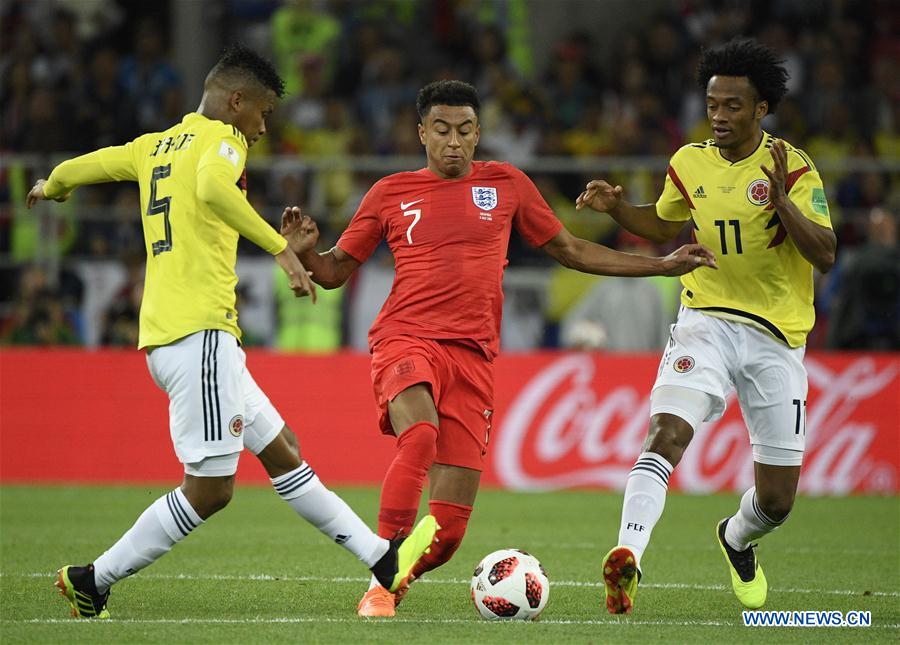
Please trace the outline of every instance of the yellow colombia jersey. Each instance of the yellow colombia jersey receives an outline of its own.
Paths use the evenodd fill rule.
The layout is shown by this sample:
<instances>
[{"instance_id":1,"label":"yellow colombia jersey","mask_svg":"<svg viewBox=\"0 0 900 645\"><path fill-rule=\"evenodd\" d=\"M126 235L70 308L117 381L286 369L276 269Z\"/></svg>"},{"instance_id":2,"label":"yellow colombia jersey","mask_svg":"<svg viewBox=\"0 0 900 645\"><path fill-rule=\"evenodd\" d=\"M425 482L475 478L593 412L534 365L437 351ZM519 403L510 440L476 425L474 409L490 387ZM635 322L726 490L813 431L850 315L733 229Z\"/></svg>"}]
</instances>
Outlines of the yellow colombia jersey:
<instances>
[{"instance_id":1,"label":"yellow colombia jersey","mask_svg":"<svg viewBox=\"0 0 900 645\"><path fill-rule=\"evenodd\" d=\"M65 162L54 170L43 190L48 197L59 196L82 184L129 180L139 182L147 262L144 293L140 314L139 348L164 345L203 329L225 330L240 339L235 302L237 241L242 234L272 255L284 251L287 241L257 214L246 200L244 167L247 155L247 141L236 128L193 112L165 132L146 134L122 146L108 147Z\"/></svg>"},{"instance_id":2,"label":"yellow colombia jersey","mask_svg":"<svg viewBox=\"0 0 900 645\"><path fill-rule=\"evenodd\" d=\"M732 163L724 158L712 140L684 146L671 158L663 192L656 205L659 218L671 221L692 221L697 241L711 249L717 258L719 269L701 268L683 276L682 304L711 314L757 324L791 347L803 346L814 322L812 265L800 254L768 199L768 179L759 166L774 167L769 149L776 139L764 131L759 147L745 159ZM788 171L787 189L789 197L804 215L818 225L831 228L828 206L820 177L811 160L800 150L786 144Z\"/></svg>"}]
</instances>

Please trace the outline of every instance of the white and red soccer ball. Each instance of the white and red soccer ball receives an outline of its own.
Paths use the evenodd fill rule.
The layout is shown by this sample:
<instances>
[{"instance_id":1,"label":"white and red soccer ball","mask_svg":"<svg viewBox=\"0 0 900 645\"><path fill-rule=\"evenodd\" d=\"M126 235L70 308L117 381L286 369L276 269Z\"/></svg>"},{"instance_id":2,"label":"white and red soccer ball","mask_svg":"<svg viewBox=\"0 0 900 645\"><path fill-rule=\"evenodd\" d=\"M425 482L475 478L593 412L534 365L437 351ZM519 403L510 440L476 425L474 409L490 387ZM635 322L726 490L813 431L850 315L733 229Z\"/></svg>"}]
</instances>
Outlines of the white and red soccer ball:
<instances>
[{"instance_id":1,"label":"white and red soccer ball","mask_svg":"<svg viewBox=\"0 0 900 645\"><path fill-rule=\"evenodd\" d=\"M546 574L537 558L523 551L515 549L503 549L494 552L483 558L476 568L471 583L471 596L477 610L483 618L490 620L535 620L546 607L549 597L549 581Z\"/></svg>"}]
</instances>

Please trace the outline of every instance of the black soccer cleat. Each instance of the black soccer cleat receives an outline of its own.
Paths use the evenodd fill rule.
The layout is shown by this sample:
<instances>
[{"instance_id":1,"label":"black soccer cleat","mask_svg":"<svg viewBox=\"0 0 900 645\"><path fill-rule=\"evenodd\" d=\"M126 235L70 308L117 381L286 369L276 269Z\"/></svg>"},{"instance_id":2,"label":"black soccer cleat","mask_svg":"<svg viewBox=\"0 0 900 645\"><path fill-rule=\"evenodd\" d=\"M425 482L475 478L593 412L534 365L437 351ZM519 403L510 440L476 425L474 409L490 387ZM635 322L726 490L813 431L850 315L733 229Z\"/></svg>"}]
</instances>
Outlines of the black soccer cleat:
<instances>
[{"instance_id":1,"label":"black soccer cleat","mask_svg":"<svg viewBox=\"0 0 900 645\"><path fill-rule=\"evenodd\" d=\"M55 585L70 604L72 616L82 618L109 618L110 614L106 608L109 592L102 594L98 593L94 577L94 566L91 564L85 567L67 565L58 570L58 576Z\"/></svg>"}]
</instances>

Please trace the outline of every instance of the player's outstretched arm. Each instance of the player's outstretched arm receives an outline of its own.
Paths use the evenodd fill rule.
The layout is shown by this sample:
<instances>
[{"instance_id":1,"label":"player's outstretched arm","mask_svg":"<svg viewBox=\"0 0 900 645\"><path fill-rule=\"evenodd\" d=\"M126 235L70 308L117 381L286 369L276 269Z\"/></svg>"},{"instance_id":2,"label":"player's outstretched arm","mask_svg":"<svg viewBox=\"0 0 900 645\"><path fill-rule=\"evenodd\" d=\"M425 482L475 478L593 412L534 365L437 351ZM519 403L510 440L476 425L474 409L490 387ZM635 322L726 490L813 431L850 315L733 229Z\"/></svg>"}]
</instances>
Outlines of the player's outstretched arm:
<instances>
[{"instance_id":1,"label":"player's outstretched arm","mask_svg":"<svg viewBox=\"0 0 900 645\"><path fill-rule=\"evenodd\" d=\"M54 169L48 179L38 179L26 197L26 207L30 209L40 200L65 201L78 186L116 181L137 181L133 160L129 148L130 143L122 146L107 147L63 162Z\"/></svg>"},{"instance_id":2,"label":"player's outstretched arm","mask_svg":"<svg viewBox=\"0 0 900 645\"><path fill-rule=\"evenodd\" d=\"M620 252L601 245L573 236L568 230L564 229L541 248L562 265L586 273L602 275L634 277L658 275L677 276L701 267L718 268L713 253L704 246L697 244L684 245L666 257L648 257Z\"/></svg>"},{"instance_id":3,"label":"player's outstretched arm","mask_svg":"<svg viewBox=\"0 0 900 645\"><path fill-rule=\"evenodd\" d=\"M288 241L289 246L297 255L310 272L313 281L326 289L334 289L344 284L361 263L336 246L324 253L316 253L315 246L320 235L316 223L308 216L303 216L299 207L285 207L282 217L281 233Z\"/></svg>"},{"instance_id":4,"label":"player's outstretched arm","mask_svg":"<svg viewBox=\"0 0 900 645\"><path fill-rule=\"evenodd\" d=\"M675 238L686 222L664 220L658 217L655 204L633 205L624 200L624 188L620 185L612 186L604 180L598 179L590 181L576 200L576 209L580 210L587 206L598 212L607 213L622 226L632 233L658 243L666 242Z\"/></svg>"}]
</instances>

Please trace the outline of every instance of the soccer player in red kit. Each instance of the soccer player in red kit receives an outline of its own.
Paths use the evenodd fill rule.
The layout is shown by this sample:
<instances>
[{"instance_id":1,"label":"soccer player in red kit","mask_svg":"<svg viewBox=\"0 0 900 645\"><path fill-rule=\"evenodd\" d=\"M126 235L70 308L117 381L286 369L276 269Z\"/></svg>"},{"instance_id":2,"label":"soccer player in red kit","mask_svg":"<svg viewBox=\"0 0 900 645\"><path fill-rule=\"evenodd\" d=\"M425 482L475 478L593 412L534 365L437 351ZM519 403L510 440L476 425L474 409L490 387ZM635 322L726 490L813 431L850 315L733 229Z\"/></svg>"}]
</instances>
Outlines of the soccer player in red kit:
<instances>
[{"instance_id":1,"label":"soccer player in red kit","mask_svg":"<svg viewBox=\"0 0 900 645\"><path fill-rule=\"evenodd\" d=\"M387 537L404 536L412 529L426 477L429 481L429 506L439 525L436 544L414 566L409 582L448 561L461 542L475 500L491 427L494 404L492 362L498 351L503 298L502 283L510 234L514 226L530 245L539 247L563 265L586 273L629 276L679 275L701 267L716 268L712 253L698 244L685 245L667 257L653 258L621 253L571 235L553 213L529 177L508 163L472 161L480 133L478 119L479 101L475 87L460 81L437 81L426 86L417 95L418 133L427 155L427 168L390 175L377 182L364 198L351 223L331 250L319 255L314 249L319 234L314 222L295 209L285 212L281 230L316 282L327 289L342 285L385 238L395 258L395 277L391 293L371 329L372 377L381 431L397 437L397 453L386 474L381 493L378 534ZM392 594L374 581L357 608L360 616L392 616L403 594Z\"/></svg>"}]
</instances>

